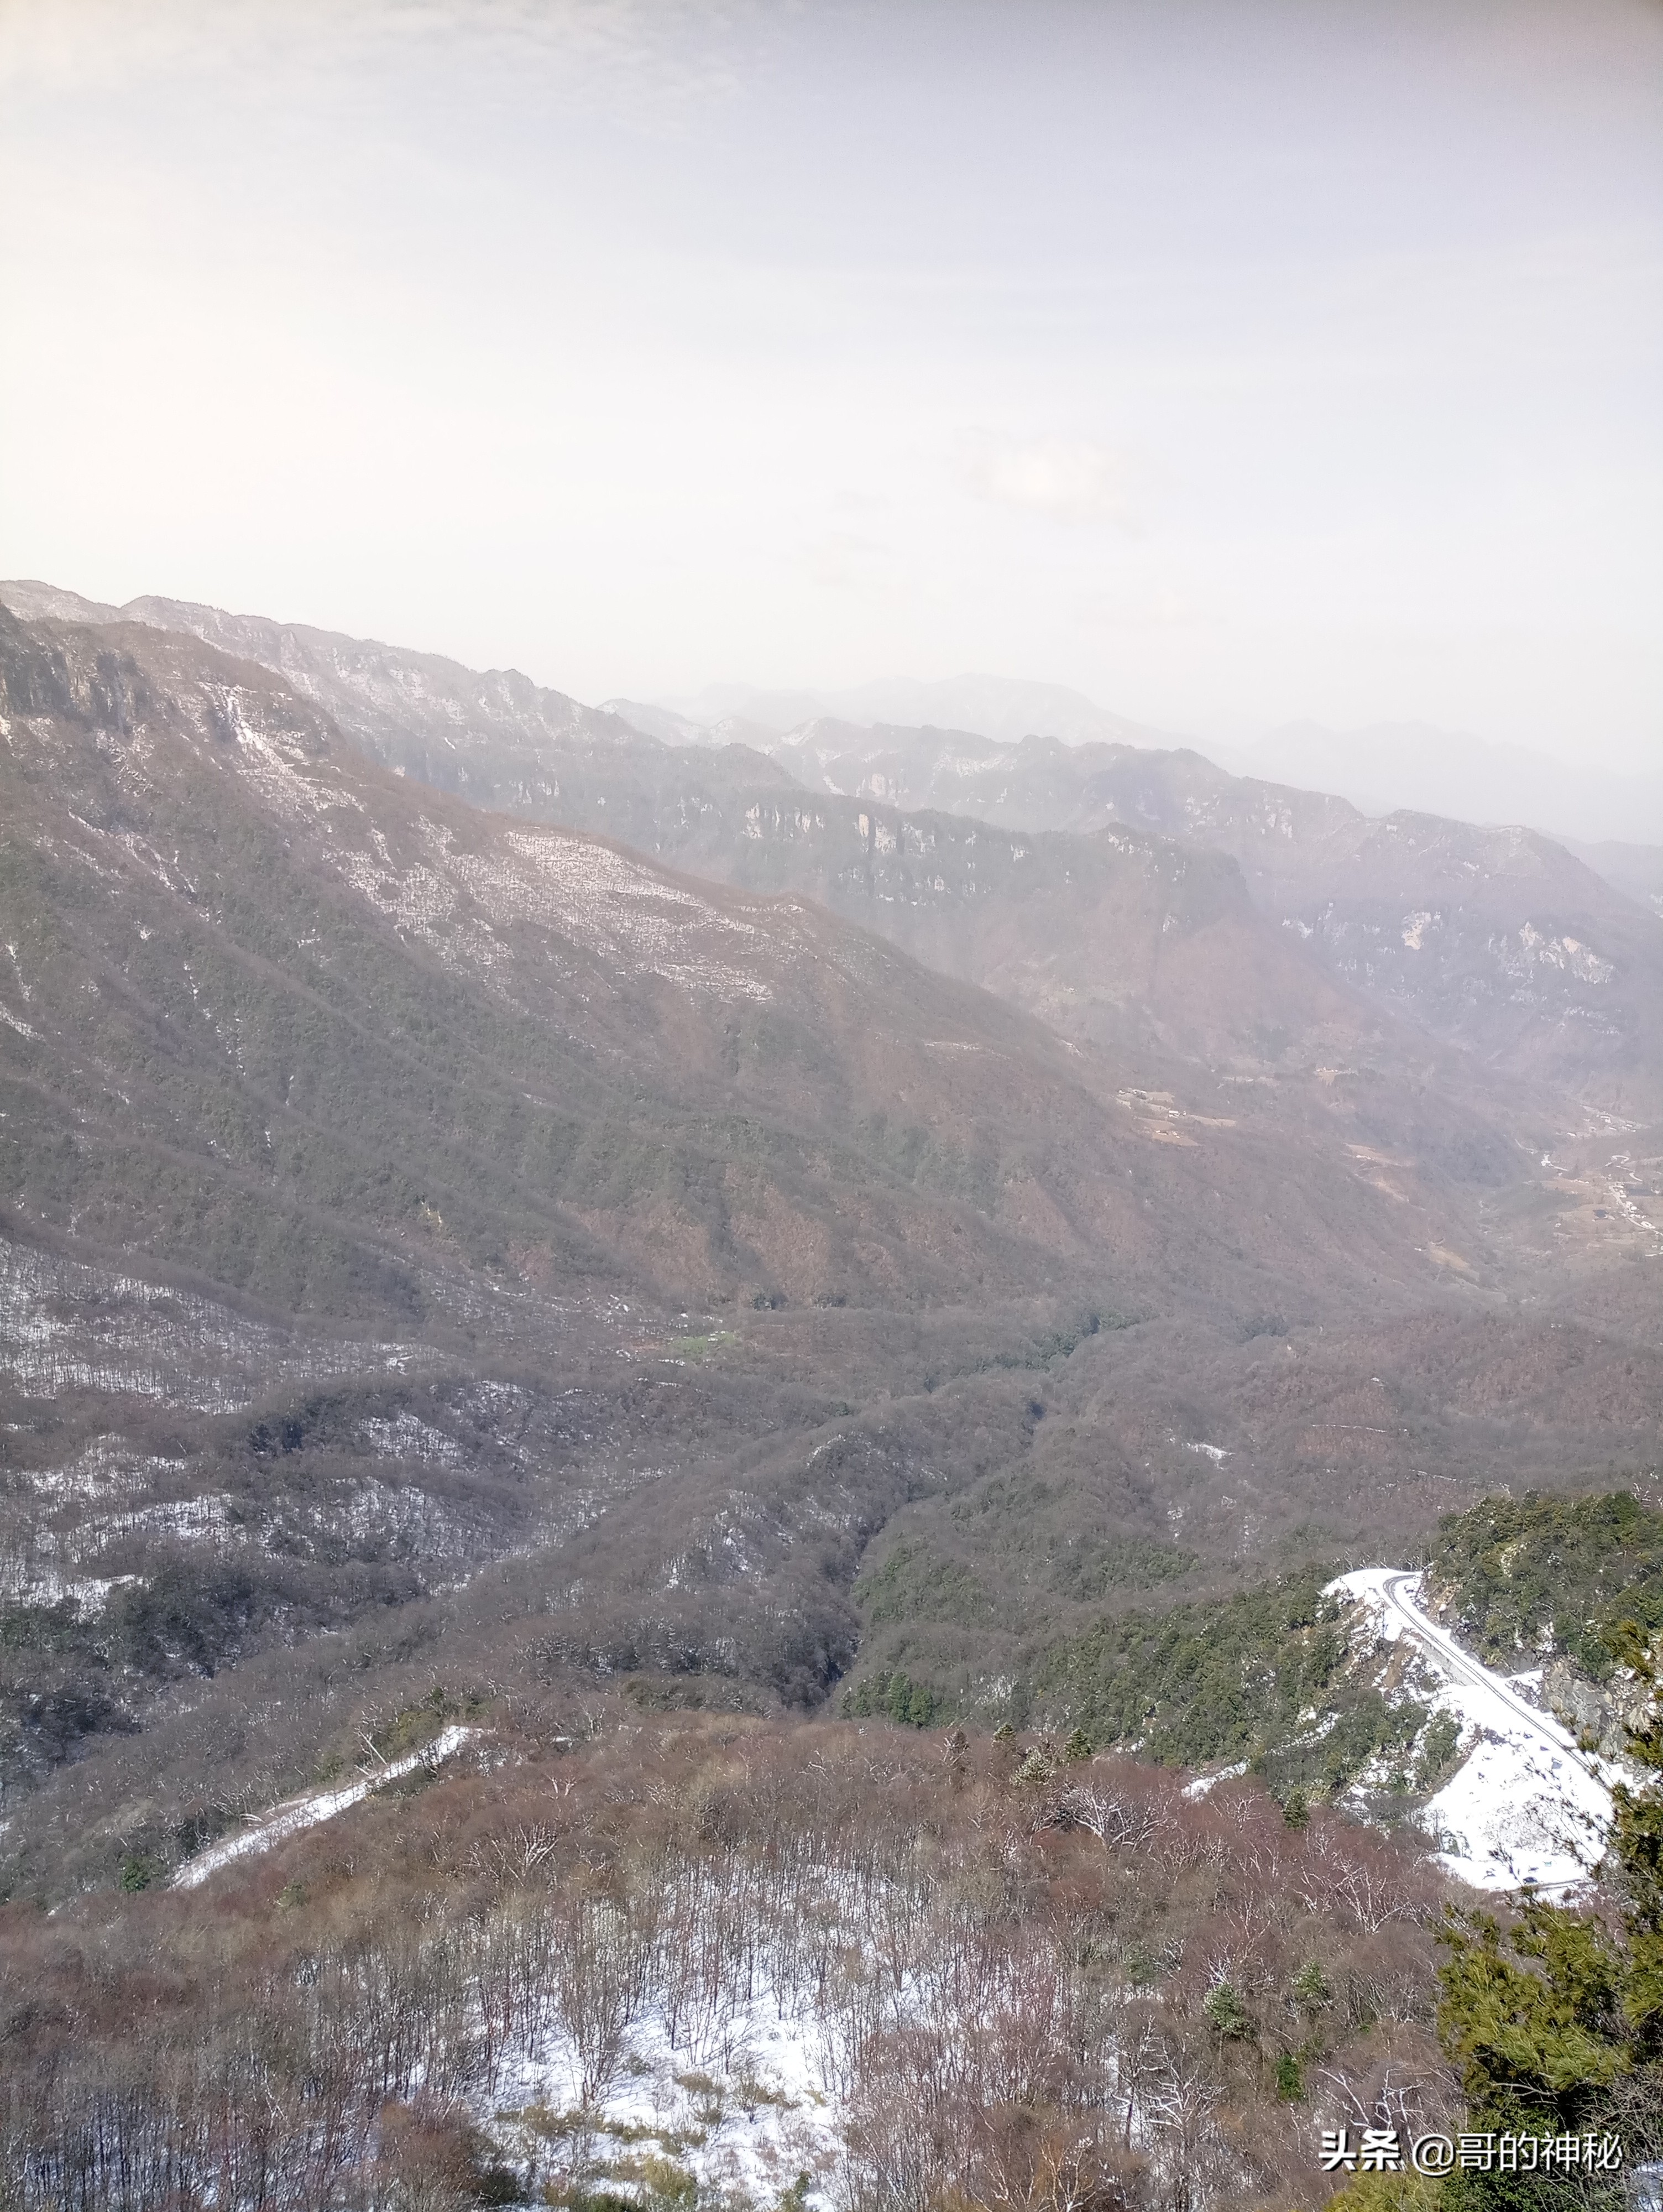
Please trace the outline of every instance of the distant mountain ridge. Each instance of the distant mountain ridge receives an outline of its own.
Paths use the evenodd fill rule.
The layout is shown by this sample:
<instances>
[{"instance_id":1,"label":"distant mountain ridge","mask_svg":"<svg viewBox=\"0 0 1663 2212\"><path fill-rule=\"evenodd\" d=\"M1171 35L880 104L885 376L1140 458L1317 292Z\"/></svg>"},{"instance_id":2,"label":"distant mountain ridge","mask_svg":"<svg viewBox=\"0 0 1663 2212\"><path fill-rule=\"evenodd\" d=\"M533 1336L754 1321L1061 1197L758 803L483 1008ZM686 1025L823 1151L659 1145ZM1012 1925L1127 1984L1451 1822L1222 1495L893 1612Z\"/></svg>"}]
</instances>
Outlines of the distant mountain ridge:
<instances>
[{"instance_id":1,"label":"distant mountain ridge","mask_svg":"<svg viewBox=\"0 0 1663 2212\"><path fill-rule=\"evenodd\" d=\"M688 742L735 717L780 736L806 721L827 718L859 724L930 725L966 730L1008 744L1037 733L1071 743L1106 742L1167 747L1183 740L1111 712L1066 685L982 674L968 674L944 679L882 678L834 691L761 690L743 684L713 685L697 696L662 702L655 711L667 714L689 732ZM627 719L636 719L638 702L610 702Z\"/></svg>"},{"instance_id":2,"label":"distant mountain ridge","mask_svg":"<svg viewBox=\"0 0 1663 2212\"><path fill-rule=\"evenodd\" d=\"M1466 734L1417 724L1385 724L1341 732L1308 723L1286 726L1230 754L1229 764L1243 774L1283 782L1312 785L1343 794L1366 812L1379 816L1405 809L1490 825L1524 823L1559 840L1663 842L1663 774L1624 774L1592 765L1573 766L1517 745L1491 743Z\"/></svg>"},{"instance_id":3,"label":"distant mountain ridge","mask_svg":"<svg viewBox=\"0 0 1663 2212\"><path fill-rule=\"evenodd\" d=\"M758 902L577 832L471 812L364 759L286 682L171 632L136 625L29 629L0 616L0 679L10 725L8 832L39 911L66 917L45 939L16 894L9 1044L48 1091L73 1088L65 1054L89 1069L116 1055L128 1103L82 1094L82 1118L112 1114L124 1133L77 1153L71 1212L113 1236L147 1179L110 1181L122 1158L183 1146L211 1196L173 1256L212 1273L210 1220L282 1210L283 1200L237 1176L294 1148L332 1192L341 1268L402 1279L425 1244L428 1212L448 1224L435 1249L483 1264L493 1249L535 1280L537 1248L564 1273L644 1268L674 1296L713 1295L731 1265L745 1271L733 1198L717 1220L662 1192L652 1152L696 1127L701 1142L750 1150L756 1118L780 1124L774 1142L742 1177L766 1216L790 1218L825 1165L786 1197L783 1127L798 1117L810 1149L844 1149L895 1105L894 1073L915 1118L942 1104L939 1139L988 1152L961 1117L967 1085L946 1073L961 1045L995 1091L1006 1051L1048 1088L1045 1118L1060 1131L1074 1097L1095 1131L1101 1119L1048 1032L802 903ZM428 1080L416 1093L391 1036L372 1046L361 1009L321 1026L311 1057L352 1054L381 1075L367 1090L331 1069L332 1108L306 1111L296 1099L285 1003L321 989L338 938L416 1030L450 1030L449 1057L487 1051L468 1076L473 1124ZM795 1287L847 1297L898 1236L919 1266L947 1231L925 1230L897 1184L847 1247L803 1215L799 1236L827 1276ZM630 1109L639 1118L632 1171L606 1177L606 1200L567 1153L566 1130ZM274 1296L274 1238L227 1230L251 1288ZM110 912L79 910L70 890L79 855L124 889ZM154 1071L124 1030L140 1013L151 1026L189 971L187 1001L162 1023ZM25 1143L12 1186L14 1204L47 1171ZM770 1048L733 1060L730 1040L761 1022ZM164 912L179 972L142 981L162 959ZM978 1241L967 1221L950 1250L956 1272ZM94 992L68 980L76 969L111 979ZM1054 1263L1044 1242L1030 1255L1043 1277ZM870 1092L858 1065L889 1067ZM507 1152L489 1133L506 1115ZM999 1233L1000 1268L1017 1249Z\"/></svg>"},{"instance_id":4,"label":"distant mountain ridge","mask_svg":"<svg viewBox=\"0 0 1663 2212\"><path fill-rule=\"evenodd\" d=\"M1372 1017L1334 992L1302 945L1266 928L1229 861L1180 850L1145 821L1124 830L1113 809L1071 810L1083 825L1114 833L1087 841L988 838L945 776L929 819L920 793L876 808L865 794L841 793L835 779L811 775L809 749L750 729L772 756L740 743L677 745L515 677L479 676L434 657L153 598L134 605L133 617L242 656L292 683L374 759L476 804L608 835L671 864L761 892L798 891L888 937L941 970L990 987L1078 1039L1112 1040L1128 1063L1122 1079L1161 1090L1172 1079L1168 1055L1251 1072L1286 1059L1296 1069L1356 1054ZM46 587L2 586L6 602L105 627L125 615Z\"/></svg>"},{"instance_id":5,"label":"distant mountain ridge","mask_svg":"<svg viewBox=\"0 0 1663 2212\"><path fill-rule=\"evenodd\" d=\"M442 788L465 786L470 769L457 740L465 732L474 747L486 733L505 746L534 753L537 744L608 741L621 734L616 717L533 684L516 670L475 672L446 658L261 617L234 615L204 605L146 594L118 608L84 599L74 592L33 580L0 584L0 601L22 621L50 619L77 623L139 623L188 635L279 673L300 694L331 714L372 755Z\"/></svg>"},{"instance_id":6,"label":"distant mountain ridge","mask_svg":"<svg viewBox=\"0 0 1663 2212\"><path fill-rule=\"evenodd\" d=\"M1038 737L1071 744L1125 744L1151 750L1195 749L1235 775L1339 795L1375 817L1405 810L1490 825L1523 823L1560 841L1663 842L1663 775L1569 764L1527 749L1417 723L1382 723L1340 732L1313 722L1289 723L1252 740L1196 739L1152 727L1110 712L1067 687L988 676L967 676L936 681L883 680L836 691L766 691L739 684L710 686L700 695L651 704L620 698L607 702L626 719L674 744L719 743L741 727L762 750L812 723L841 722L869 731L881 726L937 726L1008 744Z\"/></svg>"},{"instance_id":7,"label":"distant mountain ridge","mask_svg":"<svg viewBox=\"0 0 1663 2212\"><path fill-rule=\"evenodd\" d=\"M1136 1051L1146 1046L1236 1074L1372 1063L1364 1006L1472 1055L1472 1085L1505 1079L1564 1094L1643 1124L1663 1115L1663 939L1655 918L1540 834L1400 815L1377 823L1343 798L1233 776L1192 749L1029 737L1014 744L962 730L816 719L775 736L756 723L717 725L705 745L668 741L509 673L476 674L433 657L158 599L133 603L148 620L236 651L294 681L367 751L396 769L482 804L608 834L677 866L761 890L803 892L967 980L987 984L1073 1037ZM1197 869L1179 848L1226 855L1241 868L1253 908L1196 906ZM7 603L75 611L90 605L47 586L1 585ZM1091 844L975 844L976 822ZM1162 904L1156 888L1184 875L1190 889ZM1132 1079L1165 1088L1159 1067Z\"/></svg>"},{"instance_id":8,"label":"distant mountain ridge","mask_svg":"<svg viewBox=\"0 0 1663 2212\"><path fill-rule=\"evenodd\" d=\"M1645 846L1617 841L1591 844L1568 842L1568 848L1607 882L1663 919L1663 846Z\"/></svg>"},{"instance_id":9,"label":"distant mountain ridge","mask_svg":"<svg viewBox=\"0 0 1663 2212\"><path fill-rule=\"evenodd\" d=\"M183 629L282 671L323 704L335 681L346 676L358 693L353 732L374 750L410 744L415 729L441 749L464 714L506 739L580 731L604 739L612 717L671 746L721 746L737 742L767 752L810 724L843 722L856 729L938 727L1012 745L1030 738L1199 752L1236 776L1340 796L1370 817L1409 811L1489 826L1526 825L1589 856L1590 848L1630 844L1663 847L1663 775L1571 766L1527 749L1418 723L1383 723L1340 732L1314 722L1287 723L1252 741L1196 741L1111 712L1068 686L982 674L939 679L883 678L839 690L768 690L742 684L711 684L701 694L650 702L618 696L591 708L508 670L477 674L441 657L149 595L118 608L34 580L0 583L4 603L21 617L101 623L126 618ZM423 780L443 781L446 763L429 757ZM1634 895L1619 858L1611 882ZM418 668L422 679L412 696L406 678Z\"/></svg>"},{"instance_id":10,"label":"distant mountain ridge","mask_svg":"<svg viewBox=\"0 0 1663 2212\"><path fill-rule=\"evenodd\" d=\"M1663 939L1655 918L1558 842L1526 828L1494 829L1405 811L1373 820L1344 799L1232 775L1196 751L1029 738L1012 746L964 731L860 726L822 718L774 741L768 754L805 787L908 809L936 807L1011 830L1089 836L1129 830L1227 854L1238 863L1259 909L1319 953L1330 972L1382 1007L1496 1064L1648 1121L1663 1113ZM1645 880L1645 855L1627 863L1630 880Z\"/></svg>"}]
</instances>

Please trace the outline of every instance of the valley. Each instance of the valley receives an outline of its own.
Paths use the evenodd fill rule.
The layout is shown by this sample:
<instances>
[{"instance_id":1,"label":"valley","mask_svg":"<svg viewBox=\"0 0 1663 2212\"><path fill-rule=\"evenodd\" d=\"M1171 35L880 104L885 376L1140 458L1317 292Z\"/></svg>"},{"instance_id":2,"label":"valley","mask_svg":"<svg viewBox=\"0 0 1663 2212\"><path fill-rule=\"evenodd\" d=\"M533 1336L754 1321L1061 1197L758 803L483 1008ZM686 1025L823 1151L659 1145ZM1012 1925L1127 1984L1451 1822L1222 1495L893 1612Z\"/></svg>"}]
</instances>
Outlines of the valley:
<instances>
[{"instance_id":1,"label":"valley","mask_svg":"<svg viewBox=\"0 0 1663 2212\"><path fill-rule=\"evenodd\" d=\"M177 1984L176 2050L205 1990L239 2048L238 1947L310 1899L261 1972L258 2006L289 2019L322 1899L391 1987L420 1851L437 1855L445 1960L373 2094L425 2112L420 2082L453 2084L437 2135L364 2134L367 2020L343 1983L340 2159L401 2159L525 2192L580 2172L641 2203L673 2168L713 2195L768 2203L840 2159L905 2160L883 2081L968 2064L936 1961L965 1938L928 1853L982 1896L992 1835L1009 1879L974 1954L1021 2047L1040 2004L1104 2030L1105 2071L1035 2081L1065 2163L1114 2112L1116 2190L1222 2189L1230 2170L1288 2204L1324 2098L1401 2095L1429 2125L1454 2094L1436 2049L1427 1920L1450 1883L1571 1882L1536 1826L1502 1836L1490 1814L1583 1723L1513 1716L1533 1745L1474 1746L1499 1660L1443 1569L1488 1516L1624 1496L1650 1529L1662 1430L1663 939L1654 915L1551 842L1241 783L1188 750L828 726L675 745L515 677L161 600L114 609L8 584L0 619L0 1870L25 1967L58 1992L55 2111L96 2134L105 2097L60 1973L119 1922L112 1988L211 1908L230 1948ZM1590 1598L1586 1623L1537 1620L1545 1710L1608 1712L1611 1621ZM204 2043L168 2119L211 2197L229 2076ZM1108 1883L1100 1962L1019 1971L1035 1924ZM1376 1621L1369 1577L1425 1571L1419 1662ZM789 1860L828 1869L809 1949L768 1856L789 1830ZM731 1877L762 1934L688 1979ZM302 2088L273 2061L261 2089L296 2160ZM82 2154L27 2106L44 2191ZM858 1970L854 1915L895 1911L887 1964ZM932 2139L941 2174L969 2154L962 2112ZM1254 1898L1302 1867L1272 1929ZM1228 1866L1204 1906L1186 1869Z\"/></svg>"}]
</instances>

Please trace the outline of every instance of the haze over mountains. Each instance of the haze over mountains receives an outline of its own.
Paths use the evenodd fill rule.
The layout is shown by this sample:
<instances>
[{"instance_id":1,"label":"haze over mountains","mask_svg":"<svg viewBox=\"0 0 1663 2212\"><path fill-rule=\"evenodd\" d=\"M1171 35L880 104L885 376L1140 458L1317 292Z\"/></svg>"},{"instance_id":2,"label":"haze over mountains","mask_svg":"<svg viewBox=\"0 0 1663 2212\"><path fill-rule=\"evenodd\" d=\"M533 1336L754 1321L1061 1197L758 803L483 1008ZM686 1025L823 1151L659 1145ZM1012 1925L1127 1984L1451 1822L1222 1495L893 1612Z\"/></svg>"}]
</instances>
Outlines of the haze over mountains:
<instances>
[{"instance_id":1,"label":"haze over mountains","mask_svg":"<svg viewBox=\"0 0 1663 2212\"><path fill-rule=\"evenodd\" d=\"M0 244L15 337L1 353L0 636L0 2212L1633 2212L1663 2184L1663 754L1660 726L1663 15L1650 0L1369 4L633 0L7 0L0 8Z\"/></svg>"},{"instance_id":2,"label":"haze over mountains","mask_svg":"<svg viewBox=\"0 0 1663 2212\"><path fill-rule=\"evenodd\" d=\"M1252 1820L1276 1860L1319 1869L1261 1997L1266 2038L1317 1948L1376 1944L1375 1915L1414 1916L1409 1960L1343 2035L1310 2027L1326 2084L1295 2100L1236 2066L1213 1983L1132 1951L1112 1967L1108 2033L1129 2051L1126 1994L1161 1980L1159 2081L1178 2079L1172 2038L1222 2121L1206 2138L1211 2197L1237 2203L1250 2135L1254 2173L1303 2173L1338 2096L1373 2110L1405 2048L1435 2063L1424 1853L1354 1824L1432 1802L1465 1747L1402 1659L1329 1589L1336 1570L1423 1556L1497 1492L1645 1486L1663 1430L1663 926L1561 846L1233 777L1187 750L815 720L758 744L673 744L510 673L162 600L107 611L40 586L0 586L0 1910L23 1946L27 2025L0 2125L50 2193L109 2144L153 2200L188 2150L204 2190L230 2201L256 2139L284 2173L439 2176L437 2203L536 2201L538 2174L731 2173L736 2141L756 2142L749 2206L859 2166L893 2064L861 2027L859 2090L792 2089L763 2065L828 2033L839 1998L741 2017L738 1920L701 1951L684 1917L707 1849L753 1935L762 1892L734 1885L733 1815L780 1823L768 1863L841 1866L790 1784L867 1865L861 1821L927 1853L935 1895L947 1831L883 1746L893 1723L951 1729L929 1749L943 1806L992 1854L1054 1870L1069 1831L1100 1880L1138 1789L1187 1850ZM112 2069L127 2014L88 2027L71 1993L151 1986L165 1956L169 2040ZM1259 1784L1192 1800L1091 1750L1238 1771ZM647 2045L687 1960L721 2035ZM945 2033L984 2035L987 2003L954 1996ZM932 1922L902 1978L935 1972L946 1939ZM1212 1948L1237 1909L1221 1906L1191 1943Z\"/></svg>"},{"instance_id":3,"label":"haze over mountains","mask_svg":"<svg viewBox=\"0 0 1663 2212\"><path fill-rule=\"evenodd\" d=\"M1569 765L1543 754L1421 724L1381 723L1341 732L1311 722L1272 728L1253 740L1209 739L1202 749L1238 775L1338 793L1369 815L1407 809L1487 823L1524 823L1560 838L1663 846L1663 775ZM938 726L1013 744L1035 734L1077 744L1097 741L1168 747L1186 740L1107 711L1069 687L987 676L968 676L932 682L883 679L839 691L768 691L741 684L710 686L700 695L652 703L620 698L605 702L637 726L675 743L712 743L749 728L776 738L811 720Z\"/></svg>"},{"instance_id":4,"label":"haze over mountains","mask_svg":"<svg viewBox=\"0 0 1663 2212\"><path fill-rule=\"evenodd\" d=\"M1418 724L1384 724L1342 733L1302 723L1277 729L1231 754L1231 764L1246 773L1338 792L1371 815L1404 807L1489 823L1521 823L1562 839L1593 843L1612 840L1663 847L1663 773L1621 774L1587 763L1575 766L1528 750Z\"/></svg>"},{"instance_id":5,"label":"haze over mountains","mask_svg":"<svg viewBox=\"0 0 1663 2212\"><path fill-rule=\"evenodd\" d=\"M1071 742L1171 743L1171 738L1098 707L1083 694L1062 685L986 676L968 675L940 680L880 679L838 691L764 690L742 684L713 685L697 696L652 704L620 699L606 702L637 726L677 742L711 742L728 725L752 726L778 736L806 721L828 717L866 726L881 723L953 727L1010 744L1035 732Z\"/></svg>"}]
</instances>

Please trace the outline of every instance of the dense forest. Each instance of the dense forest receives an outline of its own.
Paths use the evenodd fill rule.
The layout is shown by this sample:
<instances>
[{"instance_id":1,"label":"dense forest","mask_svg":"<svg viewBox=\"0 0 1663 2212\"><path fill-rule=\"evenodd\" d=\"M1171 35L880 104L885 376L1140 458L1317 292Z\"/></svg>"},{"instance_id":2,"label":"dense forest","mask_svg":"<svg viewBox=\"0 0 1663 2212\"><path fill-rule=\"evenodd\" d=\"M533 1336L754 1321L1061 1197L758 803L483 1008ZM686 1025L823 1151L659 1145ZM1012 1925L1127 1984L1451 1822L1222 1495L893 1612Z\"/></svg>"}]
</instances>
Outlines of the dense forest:
<instances>
[{"instance_id":1,"label":"dense forest","mask_svg":"<svg viewBox=\"0 0 1663 2212\"><path fill-rule=\"evenodd\" d=\"M1636 1624L1648 1639L1663 1626L1663 1512L1649 1508L1629 1491L1567 1498L1495 1498L1441 1525L1429 1565L1446 1613L1484 1656L1504 1663L1517 1653L1562 1650L1599 1680L1610 1677L1628 1642L1623 1624Z\"/></svg>"}]
</instances>

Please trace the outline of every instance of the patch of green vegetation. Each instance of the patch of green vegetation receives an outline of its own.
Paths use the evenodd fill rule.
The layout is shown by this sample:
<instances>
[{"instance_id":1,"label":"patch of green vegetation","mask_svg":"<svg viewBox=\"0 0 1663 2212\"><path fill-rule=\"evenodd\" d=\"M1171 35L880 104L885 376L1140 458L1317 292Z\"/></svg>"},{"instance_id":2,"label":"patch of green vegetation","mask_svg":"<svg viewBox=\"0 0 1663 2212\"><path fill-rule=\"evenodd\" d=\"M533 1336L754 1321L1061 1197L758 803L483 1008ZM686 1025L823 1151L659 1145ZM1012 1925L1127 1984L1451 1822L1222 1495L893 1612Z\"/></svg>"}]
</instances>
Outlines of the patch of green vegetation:
<instances>
[{"instance_id":1,"label":"patch of green vegetation","mask_svg":"<svg viewBox=\"0 0 1663 2212\"><path fill-rule=\"evenodd\" d=\"M1398 1782L1391 1795L1408 1796L1407 1761L1427 1721L1427 1707L1411 1699L1391 1704L1377 1690L1342 1685L1338 1696L1331 1698L1333 1723L1313 1740L1301 1732L1287 1741L1272 1743L1253 1760L1253 1770L1283 1800L1285 1812L1299 1798L1308 1804L1311 1795L1334 1796L1382 1752L1399 1753Z\"/></svg>"},{"instance_id":2,"label":"patch of green vegetation","mask_svg":"<svg viewBox=\"0 0 1663 2212\"><path fill-rule=\"evenodd\" d=\"M1432 1581L1452 1592L1461 1630L1490 1663L1510 1663L1520 1650L1539 1651L1548 1638L1595 1680L1607 1679L1615 1665L1617 1629L1624 1619L1636 1623L1648 1638L1663 1627L1663 1513L1645 1508L1630 1492L1615 1492L1574 1498L1546 1498L1533 1492L1520 1499L1493 1498L1441 1522L1429 1562Z\"/></svg>"},{"instance_id":3,"label":"patch of green vegetation","mask_svg":"<svg viewBox=\"0 0 1663 2212\"><path fill-rule=\"evenodd\" d=\"M1237 1990L1227 1980L1220 1980L1210 1990L1203 2002L1203 2011L1217 2033L1226 2039L1247 2039L1253 2033L1253 2022Z\"/></svg>"},{"instance_id":4,"label":"patch of green vegetation","mask_svg":"<svg viewBox=\"0 0 1663 2212\"><path fill-rule=\"evenodd\" d=\"M1166 1951L1157 1955L1142 1942L1133 1941L1123 1955L1123 1970L1128 1984L1134 1989L1152 1989L1174 1971L1175 1961Z\"/></svg>"},{"instance_id":5,"label":"patch of green vegetation","mask_svg":"<svg viewBox=\"0 0 1663 2212\"><path fill-rule=\"evenodd\" d=\"M692 1359L702 1359L723 1345L737 1341L735 1331L716 1330L707 1334L689 1335L669 1340L665 1350L673 1357Z\"/></svg>"},{"instance_id":6,"label":"patch of green vegetation","mask_svg":"<svg viewBox=\"0 0 1663 2212\"><path fill-rule=\"evenodd\" d=\"M1436 1715L1429 1723L1420 1741L1413 1784L1417 1795L1430 1795L1448 1776L1455 1764L1460 1739L1460 1723L1453 1714L1446 1712Z\"/></svg>"},{"instance_id":7,"label":"patch of green vegetation","mask_svg":"<svg viewBox=\"0 0 1663 2212\"><path fill-rule=\"evenodd\" d=\"M898 1544L877 1570L857 1581L854 1595L871 1625L925 1620L973 1626L986 1624L993 1614L992 1599L978 1577L968 1566L935 1553L921 1540L907 1540Z\"/></svg>"},{"instance_id":8,"label":"patch of green vegetation","mask_svg":"<svg viewBox=\"0 0 1663 2212\"><path fill-rule=\"evenodd\" d=\"M1059 1562L1051 1577L1053 1589L1060 1595L1083 1601L1099 1600L1113 1589L1152 1586L1182 1577L1198 1564L1198 1555L1179 1547L1155 1541L1134 1539L1124 1540L1089 1542L1071 1547Z\"/></svg>"},{"instance_id":9,"label":"patch of green vegetation","mask_svg":"<svg viewBox=\"0 0 1663 2212\"><path fill-rule=\"evenodd\" d=\"M845 1717L879 1717L921 1729L933 1725L947 1709L948 1699L930 1685L914 1681L903 1670L883 1670L860 1681L843 1695L842 1710Z\"/></svg>"},{"instance_id":10,"label":"patch of green vegetation","mask_svg":"<svg viewBox=\"0 0 1663 2212\"><path fill-rule=\"evenodd\" d=\"M1080 1315L1072 1324L1042 1332L1026 1343L994 1352L974 1363L979 1371L1043 1368L1068 1358L1083 1342L1103 1331L1130 1329L1149 1316L1142 1314L1124 1315L1117 1311L1091 1309Z\"/></svg>"},{"instance_id":11,"label":"patch of green vegetation","mask_svg":"<svg viewBox=\"0 0 1663 2212\"><path fill-rule=\"evenodd\" d=\"M369 1741L375 1753L388 1762L398 1759L432 1741L447 1723L469 1716L479 1710L479 1699L473 1698L459 1698L436 1684L423 1700L404 1709L370 1734Z\"/></svg>"},{"instance_id":12,"label":"patch of green vegetation","mask_svg":"<svg viewBox=\"0 0 1663 2212\"><path fill-rule=\"evenodd\" d=\"M1339 1791L1383 1748L1397 1746L1407 1755L1426 1717L1424 1708L1408 1703L1395 1706L1350 1674L1340 1607L1322 1593L1332 1570L1313 1566L1222 1601L1188 1602L1162 1614L1139 1611L1105 1620L1046 1652L1031 1678L1035 1710L1083 1726L1100 1747L1126 1743L1161 1763L1198 1766L1247 1759L1278 1794ZM1332 1720L1320 1731L1310 1723L1313 1711Z\"/></svg>"},{"instance_id":13,"label":"patch of green vegetation","mask_svg":"<svg viewBox=\"0 0 1663 2212\"><path fill-rule=\"evenodd\" d=\"M1303 1966L1290 1984L1290 1994L1294 2001L1302 2009L1314 2013L1320 2010L1332 2002L1332 1990L1320 1962L1314 1958Z\"/></svg>"}]
</instances>

